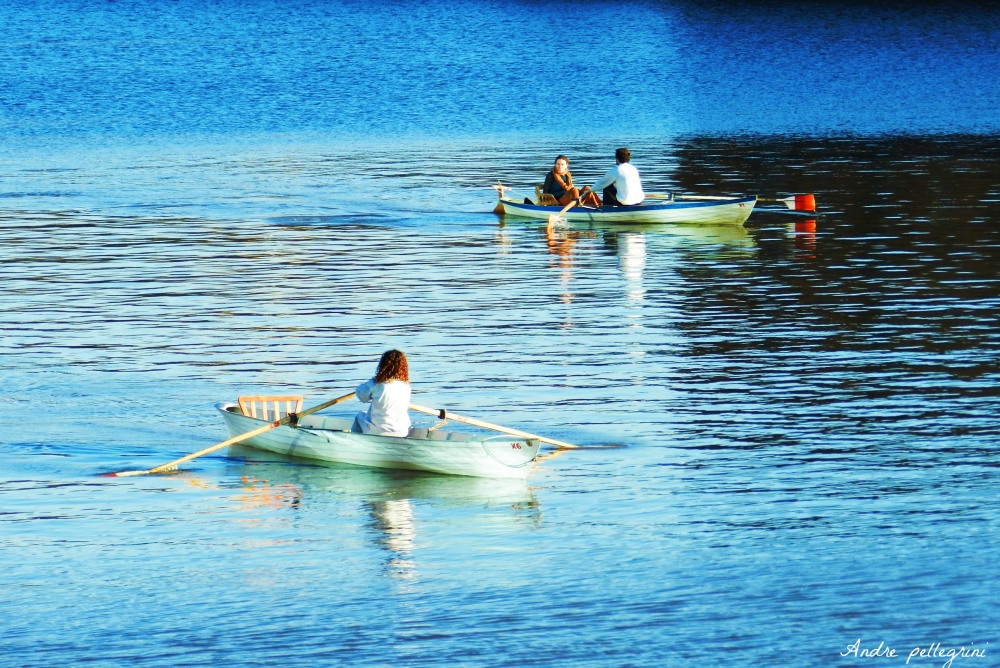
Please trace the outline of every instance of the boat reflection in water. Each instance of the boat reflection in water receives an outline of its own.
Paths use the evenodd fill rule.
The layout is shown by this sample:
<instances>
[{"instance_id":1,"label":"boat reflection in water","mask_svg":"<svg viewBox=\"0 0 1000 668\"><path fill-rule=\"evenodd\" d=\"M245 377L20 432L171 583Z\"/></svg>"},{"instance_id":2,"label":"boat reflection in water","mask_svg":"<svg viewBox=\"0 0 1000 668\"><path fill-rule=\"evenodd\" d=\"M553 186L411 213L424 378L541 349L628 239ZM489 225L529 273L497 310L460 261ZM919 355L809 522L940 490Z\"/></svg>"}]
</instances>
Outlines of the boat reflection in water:
<instances>
[{"instance_id":1,"label":"boat reflection in water","mask_svg":"<svg viewBox=\"0 0 1000 668\"><path fill-rule=\"evenodd\" d=\"M572 305L578 294L573 282L575 272L583 267L584 272L593 267L588 257L581 266L579 256L582 248L585 259L592 244L603 248L605 254L617 256L618 269L624 281L625 313L630 328L641 329L642 311L647 292L644 281L651 265L653 272L674 271L675 267L665 267L660 258L687 257L686 248L701 260L706 253L724 255L747 255L756 250L755 240L744 226L724 225L641 224L589 222L569 222L542 228L550 260L550 268L559 268L560 300L567 306ZM567 310L564 315L562 329L573 327L575 312ZM500 222L501 228L520 223L536 227L536 222L512 219L510 223ZM664 308L662 301L657 307Z\"/></svg>"},{"instance_id":2,"label":"boat reflection in water","mask_svg":"<svg viewBox=\"0 0 1000 668\"><path fill-rule=\"evenodd\" d=\"M250 480L267 481L275 488L289 489L293 487L299 490L296 506L305 506L317 495L335 494L372 502L406 498L446 506L473 507L509 507L515 510L537 510L537 504L533 493L524 480L484 478L365 467L318 460L307 460L237 445L229 449L230 464L226 473Z\"/></svg>"},{"instance_id":3,"label":"boat reflection in water","mask_svg":"<svg viewBox=\"0 0 1000 668\"><path fill-rule=\"evenodd\" d=\"M484 509L490 511L490 522L504 521L515 527L532 530L540 525L542 514L537 500L525 480L442 475L415 471L369 468L336 463L300 459L238 445L230 447L227 473L242 480L246 491L239 499L252 507L286 508L301 513L319 512L330 513L329 503L359 504L369 518L364 527L372 532L373 542L386 553L385 574L393 578L411 579L416 576L414 544L418 531L421 508L445 507L451 509Z\"/></svg>"}]
</instances>

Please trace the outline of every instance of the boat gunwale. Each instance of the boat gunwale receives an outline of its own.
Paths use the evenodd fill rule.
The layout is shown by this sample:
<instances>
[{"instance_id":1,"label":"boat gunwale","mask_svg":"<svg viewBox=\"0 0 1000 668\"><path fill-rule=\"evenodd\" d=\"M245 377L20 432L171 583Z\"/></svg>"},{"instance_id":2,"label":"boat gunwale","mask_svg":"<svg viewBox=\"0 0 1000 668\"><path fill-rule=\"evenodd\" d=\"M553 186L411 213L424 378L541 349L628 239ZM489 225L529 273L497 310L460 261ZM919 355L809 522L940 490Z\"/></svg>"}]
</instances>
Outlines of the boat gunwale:
<instances>
[{"instance_id":1,"label":"boat gunwale","mask_svg":"<svg viewBox=\"0 0 1000 668\"><path fill-rule=\"evenodd\" d=\"M402 441L445 443L453 445L462 444L483 444L498 440L522 443L533 447L531 443L532 439L520 438L515 436L500 434L480 438L458 439L454 440L446 439L417 438L409 436L394 436L386 434L370 434L353 432L349 430L327 429L320 427L310 427L299 424L295 425L288 424L282 426L309 432L327 432L339 434L348 434L356 437L379 438L389 438ZM231 402L221 402L214 405L222 413L228 412L238 417L258 422L262 425L271 423L262 419L244 415L240 411L229 410L233 408L239 409L239 404ZM449 435L453 433L476 436L467 432L456 432L448 431ZM319 416L323 417L337 417L335 416Z\"/></svg>"},{"instance_id":2,"label":"boat gunwale","mask_svg":"<svg viewBox=\"0 0 1000 668\"><path fill-rule=\"evenodd\" d=\"M717 200L686 200L682 201L674 200L660 204L643 204L604 208L577 207L576 212L583 212L593 215L599 215L618 214L632 212L643 212L724 206L742 203L757 202L757 196L735 196L731 199ZM527 204L503 196L499 201L503 204L530 211L559 213L563 207L559 206L546 206L534 204Z\"/></svg>"}]
</instances>

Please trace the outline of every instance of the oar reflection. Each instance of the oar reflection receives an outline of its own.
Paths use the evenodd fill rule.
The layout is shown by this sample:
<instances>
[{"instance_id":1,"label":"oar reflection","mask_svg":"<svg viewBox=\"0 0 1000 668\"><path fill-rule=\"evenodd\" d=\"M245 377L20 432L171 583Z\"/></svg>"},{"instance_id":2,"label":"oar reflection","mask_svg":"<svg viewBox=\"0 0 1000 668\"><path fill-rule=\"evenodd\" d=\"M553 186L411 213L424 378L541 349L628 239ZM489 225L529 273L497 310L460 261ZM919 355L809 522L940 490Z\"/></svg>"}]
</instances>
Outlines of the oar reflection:
<instances>
[{"instance_id":1,"label":"oar reflection","mask_svg":"<svg viewBox=\"0 0 1000 668\"><path fill-rule=\"evenodd\" d=\"M554 256L554 262L550 262L550 266L556 266L560 267L561 301L567 305L571 304L575 296L570 287L570 283L573 275L574 263L573 254L574 248L580 238L596 238L596 234L591 231L577 231L562 229L558 229L554 226L547 226L546 231L546 237L548 252Z\"/></svg>"}]
</instances>

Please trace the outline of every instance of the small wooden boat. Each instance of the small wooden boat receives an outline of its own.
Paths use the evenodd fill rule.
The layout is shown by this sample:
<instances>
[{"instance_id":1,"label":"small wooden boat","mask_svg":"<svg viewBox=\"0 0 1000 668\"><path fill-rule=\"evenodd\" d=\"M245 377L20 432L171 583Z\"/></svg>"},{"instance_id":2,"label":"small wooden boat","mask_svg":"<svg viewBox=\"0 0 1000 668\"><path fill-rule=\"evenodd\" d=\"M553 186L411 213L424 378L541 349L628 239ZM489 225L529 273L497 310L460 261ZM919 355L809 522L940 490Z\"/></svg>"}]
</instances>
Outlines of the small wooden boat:
<instances>
[{"instance_id":1,"label":"small wooden boat","mask_svg":"<svg viewBox=\"0 0 1000 668\"><path fill-rule=\"evenodd\" d=\"M506 436L490 436L419 427L412 428L407 438L353 433L349 431L354 419L309 415L301 418L296 426L283 425L244 441L244 445L281 454L327 461L382 468L427 471L446 474L493 478L525 479L539 451L540 441ZM222 415L231 437L243 434L268 424L266 413L263 419L245 415L239 404L226 402L215 405Z\"/></svg>"},{"instance_id":2,"label":"small wooden boat","mask_svg":"<svg viewBox=\"0 0 1000 668\"><path fill-rule=\"evenodd\" d=\"M561 215L569 221L624 223L655 223L720 224L743 225L752 212L757 200L757 196L735 197L712 197L685 196L668 199L647 199L639 205L623 207L595 208L576 206ZM527 202L505 193L509 189L503 188L495 212L509 216L536 219L546 219L553 214L559 214L563 206L545 206Z\"/></svg>"}]
</instances>

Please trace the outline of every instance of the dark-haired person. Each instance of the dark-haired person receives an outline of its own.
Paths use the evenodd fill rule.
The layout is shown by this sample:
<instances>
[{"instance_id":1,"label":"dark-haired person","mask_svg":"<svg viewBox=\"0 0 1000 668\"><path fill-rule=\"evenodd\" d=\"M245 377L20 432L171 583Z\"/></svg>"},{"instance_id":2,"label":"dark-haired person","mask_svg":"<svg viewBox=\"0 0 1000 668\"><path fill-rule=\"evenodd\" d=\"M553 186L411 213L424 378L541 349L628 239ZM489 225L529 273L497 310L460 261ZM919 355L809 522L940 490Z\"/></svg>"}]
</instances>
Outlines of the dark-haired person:
<instances>
[{"instance_id":1,"label":"dark-haired person","mask_svg":"<svg viewBox=\"0 0 1000 668\"><path fill-rule=\"evenodd\" d=\"M596 191L603 189L603 207L630 206L640 204L645 198L638 171L630 162L630 151L626 148L618 148L615 153L616 161L616 166L608 171L590 190Z\"/></svg>"},{"instance_id":2,"label":"dark-haired person","mask_svg":"<svg viewBox=\"0 0 1000 668\"><path fill-rule=\"evenodd\" d=\"M368 410L357 414L351 432L373 434L402 437L407 436L411 424L408 412L408 408L411 392L408 375L408 366L405 354L397 350L389 350L382 355L376 374L373 378L358 386L356 395L360 401L371 404Z\"/></svg>"},{"instance_id":3,"label":"dark-haired person","mask_svg":"<svg viewBox=\"0 0 1000 668\"><path fill-rule=\"evenodd\" d=\"M553 195L561 206L565 206L571 201L581 198L579 189L573 186L572 175L568 169L568 158L560 154L556 159L552 170L546 174L542 192ZM597 208L601 206L601 202L593 192L587 192L581 201L582 205Z\"/></svg>"}]
</instances>

